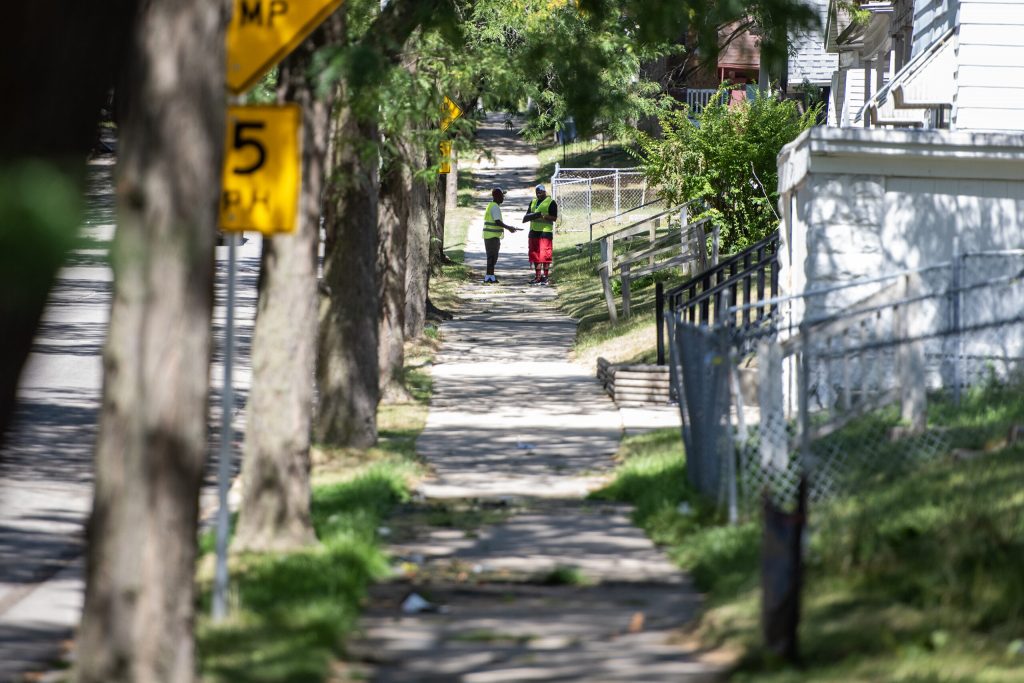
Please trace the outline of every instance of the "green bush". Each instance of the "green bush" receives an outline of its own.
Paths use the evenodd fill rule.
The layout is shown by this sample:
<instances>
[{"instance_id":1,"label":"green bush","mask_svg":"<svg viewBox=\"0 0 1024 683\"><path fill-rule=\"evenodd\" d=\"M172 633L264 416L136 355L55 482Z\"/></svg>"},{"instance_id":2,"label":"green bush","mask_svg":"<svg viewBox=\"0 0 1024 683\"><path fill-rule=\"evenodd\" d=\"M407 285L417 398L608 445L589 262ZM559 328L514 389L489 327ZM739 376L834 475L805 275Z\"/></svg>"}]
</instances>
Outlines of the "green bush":
<instances>
[{"instance_id":1,"label":"green bush","mask_svg":"<svg viewBox=\"0 0 1024 683\"><path fill-rule=\"evenodd\" d=\"M691 119L687 108L666 112L658 117L663 133L659 139L638 132L636 155L643 165L649 182L662 188L661 195L674 204L696 199L701 209L692 213L695 218L710 216L720 227L723 253L729 253L766 237L777 227L777 157L782 147L814 124L820 110L820 104L800 114L796 102L767 94L743 102L731 102L724 86L696 120Z\"/></svg>"}]
</instances>

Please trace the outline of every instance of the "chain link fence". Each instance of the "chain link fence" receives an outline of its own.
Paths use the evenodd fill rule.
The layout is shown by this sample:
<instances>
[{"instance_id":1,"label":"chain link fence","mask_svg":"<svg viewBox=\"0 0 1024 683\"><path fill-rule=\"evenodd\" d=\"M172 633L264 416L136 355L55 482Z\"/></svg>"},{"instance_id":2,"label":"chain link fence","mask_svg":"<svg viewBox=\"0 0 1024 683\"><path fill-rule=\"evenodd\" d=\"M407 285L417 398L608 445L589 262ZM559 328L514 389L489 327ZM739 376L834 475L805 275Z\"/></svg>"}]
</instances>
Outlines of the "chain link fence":
<instances>
[{"instance_id":1,"label":"chain link fence","mask_svg":"<svg viewBox=\"0 0 1024 683\"><path fill-rule=\"evenodd\" d=\"M555 174L551 179L551 196L558 205L558 216L557 229L563 232L587 232L592 223L618 215L641 206L655 199L655 193L648 186L643 172L637 168L562 168L557 165Z\"/></svg>"},{"instance_id":2,"label":"chain link fence","mask_svg":"<svg viewBox=\"0 0 1024 683\"><path fill-rule=\"evenodd\" d=\"M1007 387L1019 400L1024 381L1024 252L1020 250L965 254L948 263L743 306L730 306L723 291L711 326L700 326L668 313L672 377L680 398L688 473L694 487L729 511L730 520L753 511L765 492L783 507L795 507L801 478L807 477L811 502L852 493L880 476L909 476L915 465L941 457L968 457L994 437L991 426L962 419L961 406L966 397L1006 396ZM771 305L774 314L756 324L742 326L744 308Z\"/></svg>"}]
</instances>

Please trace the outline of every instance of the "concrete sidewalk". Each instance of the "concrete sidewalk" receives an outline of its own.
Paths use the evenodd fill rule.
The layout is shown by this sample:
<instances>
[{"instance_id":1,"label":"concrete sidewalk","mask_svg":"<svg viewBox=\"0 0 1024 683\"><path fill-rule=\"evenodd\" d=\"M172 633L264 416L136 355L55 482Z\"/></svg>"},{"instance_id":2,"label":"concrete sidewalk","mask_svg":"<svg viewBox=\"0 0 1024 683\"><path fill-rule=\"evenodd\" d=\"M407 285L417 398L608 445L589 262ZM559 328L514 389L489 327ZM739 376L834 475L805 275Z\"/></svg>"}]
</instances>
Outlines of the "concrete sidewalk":
<instances>
[{"instance_id":1,"label":"concrete sidewalk","mask_svg":"<svg viewBox=\"0 0 1024 683\"><path fill-rule=\"evenodd\" d=\"M718 681L723 666L689 646L681 629L694 618L700 599L687 580L630 520L626 506L583 500L587 493L608 482L624 424L620 413L588 369L568 361L577 325L554 309L555 289L527 286L526 231L505 237L497 270L500 285L469 284L464 291L465 307L442 328L443 346L433 370L434 393L427 425L416 446L434 473L420 488L420 502L400 512L395 523L416 519L414 536L392 546L391 550L415 575L376 587L362 624L366 637L352 648L368 662L363 674L378 682L448 681L483 682L504 681ZM510 192L503 209L506 224L518 225L532 191L531 181L537 162L530 146L501 128L503 119L491 116L481 130L497 160L474 171L481 213L490 187L502 183ZM467 264L483 274L482 222L471 226L466 252ZM423 526L429 509L463 510L466 525ZM439 611L406 615L400 605L412 590L432 601Z\"/></svg>"}]
</instances>

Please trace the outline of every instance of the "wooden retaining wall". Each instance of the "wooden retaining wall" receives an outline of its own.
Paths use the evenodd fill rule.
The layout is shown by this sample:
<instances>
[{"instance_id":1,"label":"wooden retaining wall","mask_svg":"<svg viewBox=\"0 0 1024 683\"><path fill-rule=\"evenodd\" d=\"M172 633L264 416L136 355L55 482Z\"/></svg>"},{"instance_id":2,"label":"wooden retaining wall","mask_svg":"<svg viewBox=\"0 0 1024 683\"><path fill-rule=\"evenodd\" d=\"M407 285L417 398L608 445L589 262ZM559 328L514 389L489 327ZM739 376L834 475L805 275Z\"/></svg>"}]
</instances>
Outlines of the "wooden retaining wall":
<instances>
[{"instance_id":1,"label":"wooden retaining wall","mask_svg":"<svg viewBox=\"0 0 1024 683\"><path fill-rule=\"evenodd\" d=\"M603 387L619 405L667 404L670 400L670 385L669 370L667 366L632 364L613 364L603 358L597 358L597 376Z\"/></svg>"}]
</instances>

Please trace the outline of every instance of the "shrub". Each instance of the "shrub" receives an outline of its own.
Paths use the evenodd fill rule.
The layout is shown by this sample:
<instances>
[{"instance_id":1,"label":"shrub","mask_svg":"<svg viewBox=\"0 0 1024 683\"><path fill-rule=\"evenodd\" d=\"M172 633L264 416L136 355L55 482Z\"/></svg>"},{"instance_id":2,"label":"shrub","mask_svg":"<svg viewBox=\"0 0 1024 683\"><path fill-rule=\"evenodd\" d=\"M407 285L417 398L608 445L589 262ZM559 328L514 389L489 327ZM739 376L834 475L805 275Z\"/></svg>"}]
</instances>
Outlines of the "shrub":
<instances>
[{"instance_id":1,"label":"shrub","mask_svg":"<svg viewBox=\"0 0 1024 683\"><path fill-rule=\"evenodd\" d=\"M663 133L659 139L638 132L636 154L643 165L649 182L662 188L661 195L674 204L694 200L699 208L691 213L694 218L711 217L719 227L723 252L728 253L767 237L777 226L777 157L782 147L814 124L820 110L820 104L800 114L796 102L765 94L746 101L730 102L728 89L723 87L696 120L690 118L688 108L667 112L658 117Z\"/></svg>"}]
</instances>

